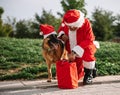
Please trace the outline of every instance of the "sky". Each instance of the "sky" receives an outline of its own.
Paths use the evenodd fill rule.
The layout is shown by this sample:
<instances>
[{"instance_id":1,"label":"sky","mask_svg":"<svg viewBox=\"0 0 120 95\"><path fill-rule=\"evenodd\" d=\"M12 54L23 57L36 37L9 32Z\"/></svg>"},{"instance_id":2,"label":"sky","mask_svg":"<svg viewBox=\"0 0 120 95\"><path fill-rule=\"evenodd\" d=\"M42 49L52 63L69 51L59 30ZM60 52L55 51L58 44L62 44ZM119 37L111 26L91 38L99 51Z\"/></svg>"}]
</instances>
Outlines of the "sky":
<instances>
[{"instance_id":1,"label":"sky","mask_svg":"<svg viewBox=\"0 0 120 95\"><path fill-rule=\"evenodd\" d=\"M52 14L56 16L57 18L57 12L61 12L62 14L63 10L60 2L62 0L0 0L0 5L4 10L4 12L2 16L2 18L4 21L7 17L8 16L11 18L16 18L17 20L24 19L28 20L29 19L33 19L35 14L36 13L40 15L41 15L43 7L47 12L48 10L48 13L51 9ZM96 6L96 8L98 7L108 11L112 11L114 15L118 14L119 13L120 15L120 0L85 0L86 5L85 6L86 9L88 13L87 17L91 18L92 11L93 13Z\"/></svg>"}]
</instances>

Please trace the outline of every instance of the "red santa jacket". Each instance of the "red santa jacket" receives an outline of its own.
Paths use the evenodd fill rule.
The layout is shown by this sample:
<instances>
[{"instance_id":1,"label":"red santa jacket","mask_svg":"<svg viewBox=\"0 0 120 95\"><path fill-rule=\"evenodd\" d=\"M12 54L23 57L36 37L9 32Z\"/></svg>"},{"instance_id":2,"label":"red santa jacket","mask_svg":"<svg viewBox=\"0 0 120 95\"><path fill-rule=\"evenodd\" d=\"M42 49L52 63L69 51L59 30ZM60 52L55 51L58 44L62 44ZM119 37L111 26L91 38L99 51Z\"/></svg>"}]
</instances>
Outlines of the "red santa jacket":
<instances>
[{"instance_id":1,"label":"red santa jacket","mask_svg":"<svg viewBox=\"0 0 120 95\"><path fill-rule=\"evenodd\" d=\"M89 20L86 18L85 19L83 25L75 31L70 31L66 25L65 26L64 22L62 23L58 31L58 34L59 38L62 34L66 34L69 38L70 39L66 42L65 46L66 44L66 49L67 49L69 53L73 50L74 51L81 57L82 57L86 49L89 49L89 53L92 53L96 51L95 48L95 46L93 42L95 39L95 37L92 30Z\"/></svg>"}]
</instances>

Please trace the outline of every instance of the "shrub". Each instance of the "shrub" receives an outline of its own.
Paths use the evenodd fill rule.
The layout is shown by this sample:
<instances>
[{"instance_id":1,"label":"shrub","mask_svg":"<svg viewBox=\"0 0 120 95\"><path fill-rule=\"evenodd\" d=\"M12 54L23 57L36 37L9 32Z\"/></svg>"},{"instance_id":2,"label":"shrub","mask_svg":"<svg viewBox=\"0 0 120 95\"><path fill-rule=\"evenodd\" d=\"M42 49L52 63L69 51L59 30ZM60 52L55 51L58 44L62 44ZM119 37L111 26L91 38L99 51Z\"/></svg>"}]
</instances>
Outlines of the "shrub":
<instances>
[{"instance_id":1,"label":"shrub","mask_svg":"<svg viewBox=\"0 0 120 95\"><path fill-rule=\"evenodd\" d=\"M42 41L43 40L35 39L24 39L6 38L0 38L0 76L0 80L20 79L30 79L43 78L47 78L47 65L46 65L41 53ZM99 76L108 75L116 75L120 74L120 55L119 57L120 51L120 45L119 43L107 42L100 42L100 49L98 49L95 55L97 60L96 59L97 72ZM55 64L54 66L53 64L52 69L53 76L55 76L56 72ZM15 70L18 72L11 73L10 74L9 70Z\"/></svg>"}]
</instances>

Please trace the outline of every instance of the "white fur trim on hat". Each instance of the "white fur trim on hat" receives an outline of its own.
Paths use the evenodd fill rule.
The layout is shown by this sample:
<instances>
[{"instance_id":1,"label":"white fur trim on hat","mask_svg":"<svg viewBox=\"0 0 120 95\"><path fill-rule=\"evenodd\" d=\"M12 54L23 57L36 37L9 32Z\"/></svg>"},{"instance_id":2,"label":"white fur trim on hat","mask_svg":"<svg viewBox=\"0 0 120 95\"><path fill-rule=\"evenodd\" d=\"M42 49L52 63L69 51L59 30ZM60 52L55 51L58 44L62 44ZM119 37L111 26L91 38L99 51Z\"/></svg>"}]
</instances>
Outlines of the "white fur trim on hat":
<instances>
[{"instance_id":1,"label":"white fur trim on hat","mask_svg":"<svg viewBox=\"0 0 120 95\"><path fill-rule=\"evenodd\" d=\"M89 69L93 69L95 66L95 61L92 61L88 62L83 60L83 64L85 68Z\"/></svg>"},{"instance_id":2,"label":"white fur trim on hat","mask_svg":"<svg viewBox=\"0 0 120 95\"><path fill-rule=\"evenodd\" d=\"M54 31L48 34L44 35L44 39L50 35L53 34L58 34Z\"/></svg>"},{"instance_id":3,"label":"white fur trim on hat","mask_svg":"<svg viewBox=\"0 0 120 95\"><path fill-rule=\"evenodd\" d=\"M84 14L80 11L79 10L80 14L80 17L76 22L70 23L65 22L66 25L74 27L81 27L85 21Z\"/></svg>"},{"instance_id":4,"label":"white fur trim on hat","mask_svg":"<svg viewBox=\"0 0 120 95\"><path fill-rule=\"evenodd\" d=\"M84 49L78 45L76 46L72 49L78 56L79 54L79 57L82 57L84 53Z\"/></svg>"},{"instance_id":5,"label":"white fur trim on hat","mask_svg":"<svg viewBox=\"0 0 120 95\"><path fill-rule=\"evenodd\" d=\"M59 32L57 37L59 37L63 34L65 34L64 31L61 31Z\"/></svg>"},{"instance_id":6,"label":"white fur trim on hat","mask_svg":"<svg viewBox=\"0 0 120 95\"><path fill-rule=\"evenodd\" d=\"M43 35L43 34L42 30L40 33L39 31L39 35Z\"/></svg>"},{"instance_id":7,"label":"white fur trim on hat","mask_svg":"<svg viewBox=\"0 0 120 95\"><path fill-rule=\"evenodd\" d=\"M66 25L63 23L60 25L63 27Z\"/></svg>"}]
</instances>

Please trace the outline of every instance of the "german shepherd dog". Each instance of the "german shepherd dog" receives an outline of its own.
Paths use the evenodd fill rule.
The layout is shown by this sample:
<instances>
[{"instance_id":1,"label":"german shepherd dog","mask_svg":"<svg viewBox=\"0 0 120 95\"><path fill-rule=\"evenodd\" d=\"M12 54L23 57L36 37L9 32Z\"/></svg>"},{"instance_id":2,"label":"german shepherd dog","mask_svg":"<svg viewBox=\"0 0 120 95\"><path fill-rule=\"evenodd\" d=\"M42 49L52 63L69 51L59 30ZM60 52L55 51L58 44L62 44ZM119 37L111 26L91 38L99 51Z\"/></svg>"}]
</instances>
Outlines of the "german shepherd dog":
<instances>
[{"instance_id":1,"label":"german shepherd dog","mask_svg":"<svg viewBox=\"0 0 120 95\"><path fill-rule=\"evenodd\" d=\"M68 59L67 56L67 52L65 48L64 43L59 39L58 39L56 34L52 34L50 35L44 39L43 38L42 50L42 54L46 62L48 71L48 77L47 82L51 82L52 80L52 76L51 67L52 63L54 63L59 60L64 59Z\"/></svg>"}]
</instances>

